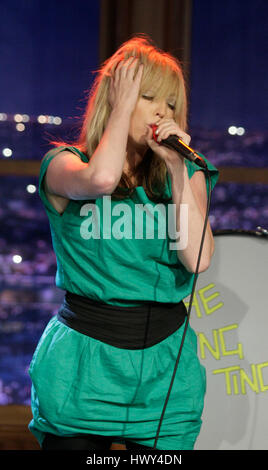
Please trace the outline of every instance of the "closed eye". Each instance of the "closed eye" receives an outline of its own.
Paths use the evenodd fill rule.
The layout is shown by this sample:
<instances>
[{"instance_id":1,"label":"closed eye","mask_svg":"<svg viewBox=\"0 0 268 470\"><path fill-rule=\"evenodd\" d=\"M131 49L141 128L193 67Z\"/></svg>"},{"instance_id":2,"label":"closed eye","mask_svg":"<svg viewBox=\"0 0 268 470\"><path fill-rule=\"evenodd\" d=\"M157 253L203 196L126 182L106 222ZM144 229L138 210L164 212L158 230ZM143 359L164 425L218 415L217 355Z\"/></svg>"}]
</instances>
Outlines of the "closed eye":
<instances>
[{"instance_id":1,"label":"closed eye","mask_svg":"<svg viewBox=\"0 0 268 470\"><path fill-rule=\"evenodd\" d=\"M145 100L153 101L154 97L155 96L146 95L142 95L142 98L147 99ZM167 103L169 107L171 110L175 110L175 105L171 104L172 103Z\"/></svg>"}]
</instances>

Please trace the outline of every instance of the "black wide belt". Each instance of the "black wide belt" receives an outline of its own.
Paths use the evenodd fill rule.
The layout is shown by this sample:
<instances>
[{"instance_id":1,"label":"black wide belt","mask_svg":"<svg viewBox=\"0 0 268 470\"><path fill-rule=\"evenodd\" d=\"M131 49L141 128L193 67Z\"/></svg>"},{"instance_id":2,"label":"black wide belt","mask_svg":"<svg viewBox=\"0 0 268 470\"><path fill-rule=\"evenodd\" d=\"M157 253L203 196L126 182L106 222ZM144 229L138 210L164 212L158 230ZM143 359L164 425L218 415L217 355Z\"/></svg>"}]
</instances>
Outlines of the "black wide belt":
<instances>
[{"instance_id":1,"label":"black wide belt","mask_svg":"<svg viewBox=\"0 0 268 470\"><path fill-rule=\"evenodd\" d=\"M71 293L67 291L65 297L57 315L58 320L73 329L81 333L116 347L127 349L144 349L160 342L176 331L184 322L187 312L186 308L183 302L175 303L167 303L144 301L144 305L140 306L123 306L111 305Z\"/></svg>"}]
</instances>

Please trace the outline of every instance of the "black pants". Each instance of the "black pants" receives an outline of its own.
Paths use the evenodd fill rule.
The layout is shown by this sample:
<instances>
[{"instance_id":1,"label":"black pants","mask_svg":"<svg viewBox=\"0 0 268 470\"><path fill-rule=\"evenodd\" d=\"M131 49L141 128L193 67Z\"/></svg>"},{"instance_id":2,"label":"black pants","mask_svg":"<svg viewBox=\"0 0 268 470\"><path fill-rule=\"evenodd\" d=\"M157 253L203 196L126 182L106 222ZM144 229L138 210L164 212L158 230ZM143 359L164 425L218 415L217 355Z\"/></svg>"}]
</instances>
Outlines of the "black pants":
<instances>
[{"instance_id":1,"label":"black pants","mask_svg":"<svg viewBox=\"0 0 268 470\"><path fill-rule=\"evenodd\" d=\"M48 433L46 433L45 437L42 444L42 450L88 450L86 451L95 450L109 450L113 442L113 437L111 437L89 434L91 435L80 435L72 437L63 437ZM127 450L136 451L151 450L153 447L147 447L130 441L126 441L126 446Z\"/></svg>"}]
</instances>

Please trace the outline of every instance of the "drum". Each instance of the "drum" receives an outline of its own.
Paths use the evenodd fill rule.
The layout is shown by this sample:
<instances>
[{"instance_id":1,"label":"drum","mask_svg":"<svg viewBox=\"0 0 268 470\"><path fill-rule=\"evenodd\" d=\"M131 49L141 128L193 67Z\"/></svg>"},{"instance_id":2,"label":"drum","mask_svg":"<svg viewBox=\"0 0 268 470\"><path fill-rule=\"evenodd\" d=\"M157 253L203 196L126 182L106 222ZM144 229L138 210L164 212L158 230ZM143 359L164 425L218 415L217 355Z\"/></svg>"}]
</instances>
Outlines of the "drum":
<instances>
[{"instance_id":1,"label":"drum","mask_svg":"<svg viewBox=\"0 0 268 470\"><path fill-rule=\"evenodd\" d=\"M203 424L195 448L199 450L227 450L268 449L268 311L268 232L258 227L257 231L229 230L214 231L215 249L211 264L208 270L199 274L195 289L194 297L190 314L190 324L197 334L198 340L198 351L200 362L205 366L207 375L207 389L203 414ZM188 309L190 296L184 301Z\"/></svg>"}]
</instances>

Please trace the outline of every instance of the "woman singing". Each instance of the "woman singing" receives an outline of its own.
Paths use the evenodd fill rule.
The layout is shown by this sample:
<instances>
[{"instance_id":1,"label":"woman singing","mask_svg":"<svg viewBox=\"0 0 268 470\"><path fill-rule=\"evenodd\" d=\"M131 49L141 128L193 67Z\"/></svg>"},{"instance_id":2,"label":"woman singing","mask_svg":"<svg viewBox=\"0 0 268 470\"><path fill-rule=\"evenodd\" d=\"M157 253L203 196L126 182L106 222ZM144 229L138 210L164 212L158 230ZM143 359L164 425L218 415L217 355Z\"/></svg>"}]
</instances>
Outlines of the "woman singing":
<instances>
[{"instance_id":1,"label":"woman singing","mask_svg":"<svg viewBox=\"0 0 268 470\"><path fill-rule=\"evenodd\" d=\"M57 260L56 286L66 291L64 300L57 314L50 319L35 350L29 370L32 381L32 420L28 426L44 450L57 449L108 450L114 442L124 443L127 450L152 449L182 338L187 312L183 299L191 293L206 212L208 188L204 170L160 143L173 133L188 145L191 139L187 131L187 102L183 74L177 58L157 48L147 36L138 35L122 45L100 68L90 93L79 138L71 144L53 142L53 148L42 158L38 190L49 219L53 246ZM180 359L155 448L163 450L192 450L200 430L206 383L205 369L198 360L196 335L189 324ZM213 235L208 221L198 273L204 272L209 267L214 249ZM213 188L218 180L218 171L205 157ZM157 126L157 142L153 137L153 125Z\"/></svg>"}]
</instances>

